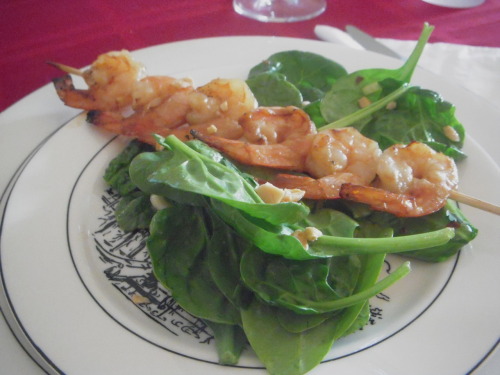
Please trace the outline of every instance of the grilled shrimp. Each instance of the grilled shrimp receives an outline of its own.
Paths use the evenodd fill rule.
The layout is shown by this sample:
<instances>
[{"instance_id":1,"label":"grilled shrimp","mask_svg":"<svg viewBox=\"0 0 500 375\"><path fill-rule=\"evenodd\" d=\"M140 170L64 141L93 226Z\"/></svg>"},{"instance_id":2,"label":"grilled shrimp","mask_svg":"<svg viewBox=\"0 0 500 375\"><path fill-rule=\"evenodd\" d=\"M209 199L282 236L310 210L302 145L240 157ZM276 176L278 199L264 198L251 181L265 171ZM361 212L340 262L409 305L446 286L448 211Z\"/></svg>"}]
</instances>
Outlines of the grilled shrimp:
<instances>
[{"instance_id":1,"label":"grilled shrimp","mask_svg":"<svg viewBox=\"0 0 500 375\"><path fill-rule=\"evenodd\" d=\"M381 153L378 143L363 136L354 128L335 129L323 131L313 136L310 148L306 155L304 171L316 179L305 176L298 176L283 174L278 175L272 183L281 188L293 188L305 190L305 198L316 199L333 199L339 197L339 191L342 184L349 183L360 185L369 185L376 176L377 163Z\"/></svg>"},{"instance_id":2,"label":"grilled shrimp","mask_svg":"<svg viewBox=\"0 0 500 375\"><path fill-rule=\"evenodd\" d=\"M364 184L369 184L374 178L376 174L376 166L381 153L378 143L364 136L354 128L350 127L346 128L328 130L321 132L315 136L306 160L306 171L314 177L320 178L325 176L346 174L358 176L360 180Z\"/></svg>"},{"instance_id":3,"label":"grilled shrimp","mask_svg":"<svg viewBox=\"0 0 500 375\"><path fill-rule=\"evenodd\" d=\"M170 96L165 98L158 104L143 111L136 112L129 116L114 111L89 111L88 121L99 127L112 132L136 138L151 144L155 144L154 133L163 136L175 135L182 139L189 137L192 129L204 134L215 133L219 136L230 139L241 138L243 131L237 120L246 112L253 110L257 104L253 95L244 81L235 79L216 79L197 89L185 88L179 88L177 92Z\"/></svg>"},{"instance_id":4,"label":"grilled shrimp","mask_svg":"<svg viewBox=\"0 0 500 375\"><path fill-rule=\"evenodd\" d=\"M279 108L259 108L247 113L240 118L239 123L242 129L242 137L238 139L229 139L216 135L210 135L196 134L196 137L237 161L244 164L262 166L273 168L300 171L304 170L306 157L312 141L312 137L316 132L315 125L304 111L298 108L290 106Z\"/></svg>"},{"instance_id":5,"label":"grilled shrimp","mask_svg":"<svg viewBox=\"0 0 500 375\"><path fill-rule=\"evenodd\" d=\"M243 138L250 143L266 145L283 143L294 139L306 137L312 134L316 134L316 127L305 112L297 107L289 106L285 107L260 107L254 111L248 112L241 117L239 122L243 130Z\"/></svg>"},{"instance_id":6,"label":"grilled shrimp","mask_svg":"<svg viewBox=\"0 0 500 375\"><path fill-rule=\"evenodd\" d=\"M83 71L55 64L68 72L82 76L88 86L87 90L76 89L69 74L54 81L57 93L66 105L87 110L89 122L114 133L136 138L155 145L154 133L165 137L172 134L182 139L190 138L192 134L241 163L306 173L308 177L281 173L272 182L278 187L304 190L306 199L333 199L339 197L369 204L373 209L387 211L399 216L422 216L436 211L444 205L450 193L458 184L457 170L453 160L421 143L413 142L407 146L395 145L381 153L377 143L363 136L353 128L336 129L317 132L313 123L304 111L295 107L259 107L251 91L243 80L216 79L196 89L190 80L161 76L146 76L144 67L133 60L127 50L100 55L88 70Z\"/></svg>"},{"instance_id":7,"label":"grilled shrimp","mask_svg":"<svg viewBox=\"0 0 500 375\"><path fill-rule=\"evenodd\" d=\"M182 137L189 136L190 130L196 130L200 132L216 132L220 136L233 139L241 137L243 131L237 121L243 114L256 108L257 104L252 92L243 80L231 79L216 79L200 87L195 89L190 79L177 79L166 76L146 76L144 67L133 60L127 50L100 55L90 68L83 72L58 64L53 64L62 69L82 76L88 86L87 90L76 89L70 75L53 80L59 97L66 105L89 111L88 120L97 126L115 133L133 137L149 143L154 143L154 134L166 136L172 134Z\"/></svg>"},{"instance_id":8,"label":"grilled shrimp","mask_svg":"<svg viewBox=\"0 0 500 375\"><path fill-rule=\"evenodd\" d=\"M58 95L65 104L71 107L87 110L97 110L116 111L131 107L136 110L152 107L161 102L163 98L170 96L179 90L192 87L192 82L188 79L177 79L165 76L145 76L145 69L143 65L136 62L132 59L128 51L115 52L100 55L86 71L79 72L75 69L70 69L73 73L81 75L88 86L87 90L76 89L70 74L53 80ZM54 65L61 66L59 63Z\"/></svg>"},{"instance_id":9,"label":"grilled shrimp","mask_svg":"<svg viewBox=\"0 0 500 375\"><path fill-rule=\"evenodd\" d=\"M389 212L402 217L416 217L426 215L436 211L443 207L451 192L457 188L458 182L458 172L453 159L435 151L425 144L417 142L413 142L408 145L394 145L385 150L379 160L377 167L378 182L375 187L348 184L341 186L340 197L368 204L374 209Z\"/></svg>"}]
</instances>

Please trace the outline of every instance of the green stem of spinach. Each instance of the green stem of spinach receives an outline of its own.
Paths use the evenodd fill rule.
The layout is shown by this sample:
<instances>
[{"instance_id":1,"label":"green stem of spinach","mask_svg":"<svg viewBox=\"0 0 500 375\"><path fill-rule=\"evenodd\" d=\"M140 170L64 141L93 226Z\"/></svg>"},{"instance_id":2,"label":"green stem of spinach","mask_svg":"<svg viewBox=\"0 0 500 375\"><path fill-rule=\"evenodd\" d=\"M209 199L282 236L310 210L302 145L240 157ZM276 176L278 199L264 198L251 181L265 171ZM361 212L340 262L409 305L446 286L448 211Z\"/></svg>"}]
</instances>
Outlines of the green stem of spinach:
<instances>
[{"instance_id":1,"label":"green stem of spinach","mask_svg":"<svg viewBox=\"0 0 500 375\"><path fill-rule=\"evenodd\" d=\"M295 305L301 305L306 306L310 313L324 313L333 311L348 307L365 301L383 291L393 284L407 275L411 271L410 262L406 261L393 272L372 286L349 296L340 299L327 301L314 301L297 297L294 301Z\"/></svg>"},{"instance_id":2,"label":"green stem of spinach","mask_svg":"<svg viewBox=\"0 0 500 375\"><path fill-rule=\"evenodd\" d=\"M357 111L338 120L323 126L317 130L320 131L331 129L347 127L356 122L387 106L391 102L395 100L408 91L411 87L407 84L403 84L403 85L391 93L382 98L375 102Z\"/></svg>"},{"instance_id":3,"label":"green stem of spinach","mask_svg":"<svg viewBox=\"0 0 500 375\"><path fill-rule=\"evenodd\" d=\"M160 144L168 149L177 149L181 151L190 157L199 159L206 163L218 164L220 169L226 170L230 173L234 173L233 171L221 164L216 162L208 157L204 155L199 153L191 148L175 136L171 135L165 138L159 136L155 136L159 144ZM247 182L243 179L241 179L243 185L245 189L248 193L255 201L255 203L264 203L261 197L256 193L254 188Z\"/></svg>"},{"instance_id":4,"label":"green stem of spinach","mask_svg":"<svg viewBox=\"0 0 500 375\"><path fill-rule=\"evenodd\" d=\"M400 72L402 77L411 77L419 59L434 29L434 26L432 26L427 23L425 23L421 34L417 42L416 46L408 58L406 63L400 68Z\"/></svg>"},{"instance_id":5,"label":"green stem of spinach","mask_svg":"<svg viewBox=\"0 0 500 375\"><path fill-rule=\"evenodd\" d=\"M397 253L443 245L455 236L455 232L453 228L444 228L435 231L412 235L394 237L372 238L355 238L328 236L327 235L319 237L315 242L311 243L311 247L308 252L312 255L320 254L323 256L338 256L354 254Z\"/></svg>"}]
</instances>

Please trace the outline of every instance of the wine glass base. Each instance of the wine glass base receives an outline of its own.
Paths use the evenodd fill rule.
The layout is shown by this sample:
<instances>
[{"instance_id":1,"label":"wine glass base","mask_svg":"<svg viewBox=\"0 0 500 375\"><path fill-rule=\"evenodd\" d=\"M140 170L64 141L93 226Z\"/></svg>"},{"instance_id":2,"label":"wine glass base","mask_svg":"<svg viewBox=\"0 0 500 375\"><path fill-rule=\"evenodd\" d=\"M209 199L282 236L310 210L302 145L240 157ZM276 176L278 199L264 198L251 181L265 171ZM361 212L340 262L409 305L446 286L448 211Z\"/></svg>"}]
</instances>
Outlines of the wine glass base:
<instances>
[{"instance_id":1,"label":"wine glass base","mask_svg":"<svg viewBox=\"0 0 500 375\"><path fill-rule=\"evenodd\" d=\"M233 0L233 9L239 14L249 18L264 22L294 22L307 20L316 17L325 11L326 7L326 0Z\"/></svg>"}]
</instances>

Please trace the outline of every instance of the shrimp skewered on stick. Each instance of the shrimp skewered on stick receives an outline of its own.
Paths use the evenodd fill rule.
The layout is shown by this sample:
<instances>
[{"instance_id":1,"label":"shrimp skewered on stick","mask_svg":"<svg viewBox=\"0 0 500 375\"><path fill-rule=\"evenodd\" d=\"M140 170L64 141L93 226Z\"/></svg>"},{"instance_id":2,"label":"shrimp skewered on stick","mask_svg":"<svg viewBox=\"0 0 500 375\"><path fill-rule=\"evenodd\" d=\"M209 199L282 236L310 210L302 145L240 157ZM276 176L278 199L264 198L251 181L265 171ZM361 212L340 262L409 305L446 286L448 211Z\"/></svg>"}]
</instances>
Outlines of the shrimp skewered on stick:
<instances>
[{"instance_id":1,"label":"shrimp skewered on stick","mask_svg":"<svg viewBox=\"0 0 500 375\"><path fill-rule=\"evenodd\" d=\"M135 110L143 110L154 106L166 97L170 96L181 89L193 88L190 79L176 79L166 76L145 76L145 69L142 64L135 62L127 51L105 53L98 57L87 70L83 71L57 63L50 64L68 73L80 75L88 86L86 90L76 89L69 74L54 80L54 84L58 95L65 104L71 107L87 110L119 111L131 108Z\"/></svg>"},{"instance_id":2,"label":"shrimp skewered on stick","mask_svg":"<svg viewBox=\"0 0 500 375\"><path fill-rule=\"evenodd\" d=\"M236 139L242 136L243 130L238 121L243 114L254 110L257 105L255 98L244 81L235 79L216 79L196 89L179 87L173 95L165 97L154 106L142 111L137 111L131 115L126 116L119 112L107 111L89 111L88 120L96 126L106 130L136 138L148 143L155 144L154 133L163 136L174 135L185 140L193 129L205 134L216 133L220 136L229 139Z\"/></svg>"},{"instance_id":3,"label":"shrimp skewered on stick","mask_svg":"<svg viewBox=\"0 0 500 375\"><path fill-rule=\"evenodd\" d=\"M339 190L342 184L351 183L367 185L376 177L376 164L381 152L376 142L365 137L353 128L327 130L319 133L312 131L306 132L296 131L282 142L262 145L239 140L229 140L216 136L195 135L196 137L241 163L307 173L313 177L284 174L280 174L271 182L276 186L282 188L296 188L304 190L306 198L315 199L330 199L339 198Z\"/></svg>"},{"instance_id":4,"label":"shrimp skewered on stick","mask_svg":"<svg viewBox=\"0 0 500 375\"><path fill-rule=\"evenodd\" d=\"M451 192L458 187L458 173L453 159L435 151L425 144L417 142L413 142L406 146L400 145L393 145L384 151L378 162L377 169L377 180L374 186L364 186L349 184L343 185L340 191L340 197L347 199L369 204L372 209L390 212L397 216L408 217L414 217L423 216L436 211L444 206Z\"/></svg>"},{"instance_id":5,"label":"shrimp skewered on stick","mask_svg":"<svg viewBox=\"0 0 500 375\"><path fill-rule=\"evenodd\" d=\"M292 169L280 159L285 153L273 145L255 145L240 141L219 139L215 136L197 136L201 140L243 163L304 172L314 177L281 173L272 180L272 184L280 188L305 190L305 198L318 200L342 198L367 204L375 210L388 212L401 217L417 217L427 215L442 208L458 186L458 172L453 159L435 151L423 143L413 142L408 145L393 145L382 153L375 142L363 136L353 128L342 128L309 135L309 149L294 148L295 156L300 155L304 163L296 163ZM491 204L485 203L487 210L499 214L500 210ZM259 163L255 162L255 154L259 154ZM280 144L286 148L290 144Z\"/></svg>"},{"instance_id":6,"label":"shrimp skewered on stick","mask_svg":"<svg viewBox=\"0 0 500 375\"><path fill-rule=\"evenodd\" d=\"M86 90L76 89L69 74L53 81L59 96L66 105L89 111L88 120L97 126L112 132L136 138L149 143L155 143L154 134L165 136L174 134L182 138L189 135L191 128L204 133L216 132L223 137L234 139L241 137L242 131L237 121L243 114L256 108L257 104L252 92L243 80L233 79L216 79L196 89L190 79L177 79L165 76L146 76L143 66L135 62L127 51L120 51L100 55L90 68L84 71L55 63L51 64L69 73L76 74L83 77L88 86Z\"/></svg>"},{"instance_id":7,"label":"shrimp skewered on stick","mask_svg":"<svg viewBox=\"0 0 500 375\"><path fill-rule=\"evenodd\" d=\"M194 89L191 80L160 76L145 76L144 66L133 61L128 51L103 54L85 71L55 63L49 63L69 74L54 81L57 93L65 105L89 111L88 120L97 126L114 133L132 137L156 145L154 134L165 136L173 134L182 139L190 138L192 133L209 144L243 163L308 173L312 177L280 174L272 181L279 187L304 189L306 199L332 199L340 197L366 203L377 209L391 212L400 216L419 216L433 212L443 206L448 197L500 215L500 207L467 196L456 191L457 181L455 164L443 155L429 152L423 145L415 142L407 146L394 146L384 153L379 162L380 151L375 143L349 128L317 132L306 113L296 107L272 108L258 108L254 96L244 81L216 79L201 87ZM430 157L428 166L431 179L407 172L413 168L405 164L397 154L416 154L420 152ZM87 90L75 89L70 73L81 76L89 86ZM443 165L435 172L436 163ZM401 177L398 186L395 175ZM407 182L403 176L411 176ZM394 158L387 157L392 153Z\"/></svg>"},{"instance_id":8,"label":"shrimp skewered on stick","mask_svg":"<svg viewBox=\"0 0 500 375\"><path fill-rule=\"evenodd\" d=\"M259 108L245 114L240 118L239 123L243 130L241 139L229 139L216 135L206 135L196 132L192 132L196 137L211 146L223 152L231 158L244 164L296 171L304 171L308 151L312 140L311 135L316 134L316 128L305 112L298 108L290 106L277 108Z\"/></svg>"}]
</instances>

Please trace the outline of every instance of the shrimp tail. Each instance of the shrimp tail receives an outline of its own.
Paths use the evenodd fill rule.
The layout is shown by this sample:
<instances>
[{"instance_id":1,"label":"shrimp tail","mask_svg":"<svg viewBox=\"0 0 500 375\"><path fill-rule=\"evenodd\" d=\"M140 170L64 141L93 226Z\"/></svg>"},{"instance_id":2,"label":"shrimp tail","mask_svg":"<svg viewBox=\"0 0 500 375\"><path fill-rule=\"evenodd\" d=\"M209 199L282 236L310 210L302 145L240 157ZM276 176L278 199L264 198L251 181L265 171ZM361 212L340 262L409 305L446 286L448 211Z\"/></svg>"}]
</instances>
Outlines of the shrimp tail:
<instances>
[{"instance_id":1,"label":"shrimp tail","mask_svg":"<svg viewBox=\"0 0 500 375\"><path fill-rule=\"evenodd\" d=\"M115 134L127 135L124 130L124 126L123 117L119 113L107 111L92 110L87 112L86 121L91 124L97 127L105 130Z\"/></svg>"},{"instance_id":2,"label":"shrimp tail","mask_svg":"<svg viewBox=\"0 0 500 375\"><path fill-rule=\"evenodd\" d=\"M86 110L90 110L98 108L98 104L95 100L89 93L87 90L82 90L76 89L73 83L72 77L68 74L61 77L56 78L52 80L57 94L61 100L66 105L70 107Z\"/></svg>"},{"instance_id":3,"label":"shrimp tail","mask_svg":"<svg viewBox=\"0 0 500 375\"><path fill-rule=\"evenodd\" d=\"M318 179L316 179L306 176L279 173L271 182L272 184L280 188L293 189L299 189L305 191L304 198L316 200L333 199L339 198L339 186L335 184L327 177Z\"/></svg>"},{"instance_id":4,"label":"shrimp tail","mask_svg":"<svg viewBox=\"0 0 500 375\"><path fill-rule=\"evenodd\" d=\"M402 194L393 193L386 190L373 187L357 185L347 183L342 185L339 192L340 198L361 203L367 204L374 210L388 212L400 217L416 217L424 215L428 213L418 209L415 197Z\"/></svg>"},{"instance_id":5,"label":"shrimp tail","mask_svg":"<svg viewBox=\"0 0 500 375\"><path fill-rule=\"evenodd\" d=\"M87 113L87 122L99 128L112 133L128 137L135 138L141 141L152 145L156 145L156 140L154 136L156 134L167 136L174 133L170 129L158 127L149 122L145 122L139 123L135 121L125 118L119 112L93 110ZM186 131L180 131L178 136L182 134L185 135Z\"/></svg>"},{"instance_id":6,"label":"shrimp tail","mask_svg":"<svg viewBox=\"0 0 500 375\"><path fill-rule=\"evenodd\" d=\"M304 156L287 146L282 144L262 145L252 144L244 141L227 139L225 138L201 133L193 130L191 133L193 137L202 141L208 145L218 150L234 160L243 164L267 167L271 168L298 171L304 170Z\"/></svg>"}]
</instances>

